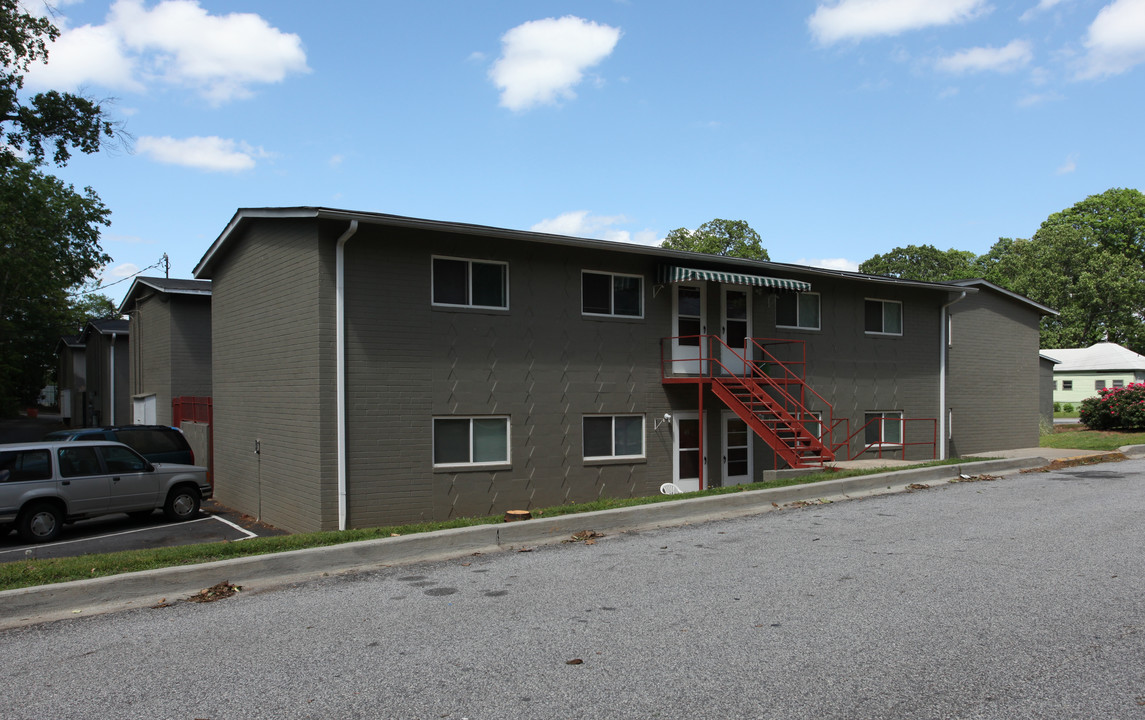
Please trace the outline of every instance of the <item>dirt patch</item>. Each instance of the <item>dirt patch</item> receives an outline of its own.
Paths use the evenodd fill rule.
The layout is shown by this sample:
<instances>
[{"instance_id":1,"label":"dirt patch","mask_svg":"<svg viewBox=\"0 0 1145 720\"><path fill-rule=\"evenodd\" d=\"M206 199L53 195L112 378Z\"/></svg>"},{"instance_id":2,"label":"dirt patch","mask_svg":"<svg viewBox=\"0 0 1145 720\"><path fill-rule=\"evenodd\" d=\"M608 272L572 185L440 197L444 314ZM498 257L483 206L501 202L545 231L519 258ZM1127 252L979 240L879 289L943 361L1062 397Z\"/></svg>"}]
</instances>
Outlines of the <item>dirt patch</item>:
<instances>
[{"instance_id":1,"label":"dirt patch","mask_svg":"<svg viewBox=\"0 0 1145 720\"><path fill-rule=\"evenodd\" d=\"M216 601L230 597L241 591L241 587L224 581L193 595L186 599L188 602L203 603Z\"/></svg>"},{"instance_id":2,"label":"dirt patch","mask_svg":"<svg viewBox=\"0 0 1145 720\"><path fill-rule=\"evenodd\" d=\"M1066 468L1084 466L1110 462L1118 462L1128 460L1127 456L1120 452L1108 452L1097 455L1077 456L1057 459L1045 466L1022 470L1021 473L1050 472Z\"/></svg>"}]
</instances>

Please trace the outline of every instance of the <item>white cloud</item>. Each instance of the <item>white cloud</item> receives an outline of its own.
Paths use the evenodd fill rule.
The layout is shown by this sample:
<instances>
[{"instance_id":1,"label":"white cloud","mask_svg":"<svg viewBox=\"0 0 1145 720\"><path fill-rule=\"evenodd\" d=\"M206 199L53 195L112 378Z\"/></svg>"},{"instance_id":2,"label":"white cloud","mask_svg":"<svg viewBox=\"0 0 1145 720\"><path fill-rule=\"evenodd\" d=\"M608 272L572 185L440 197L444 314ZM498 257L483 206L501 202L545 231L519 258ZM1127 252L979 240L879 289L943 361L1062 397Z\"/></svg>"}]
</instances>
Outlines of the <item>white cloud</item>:
<instances>
[{"instance_id":1,"label":"white cloud","mask_svg":"<svg viewBox=\"0 0 1145 720\"><path fill-rule=\"evenodd\" d=\"M288 74L309 71L300 36L277 30L256 14L246 13L211 15L194 0L166 0L147 10L142 0L116 0L103 25L65 29L50 50L49 65L36 67L28 76L30 86L72 89L90 83L111 89L140 92L153 80L194 89L215 104L251 95L251 85L282 82Z\"/></svg>"},{"instance_id":2,"label":"white cloud","mask_svg":"<svg viewBox=\"0 0 1145 720\"><path fill-rule=\"evenodd\" d=\"M1076 170L1078 155L1075 152L1067 157L1066 161L1055 172L1056 175L1063 175L1072 173Z\"/></svg>"},{"instance_id":3,"label":"white cloud","mask_svg":"<svg viewBox=\"0 0 1145 720\"><path fill-rule=\"evenodd\" d=\"M113 279L123 279L138 274L140 271L139 267L133 263L124 263L110 268L105 267L102 273L103 284L107 284L107 281Z\"/></svg>"},{"instance_id":4,"label":"white cloud","mask_svg":"<svg viewBox=\"0 0 1145 720\"><path fill-rule=\"evenodd\" d=\"M575 98L573 88L582 81L586 70L600 63L613 51L621 36L620 29L571 16L525 22L502 35L502 53L489 71L490 78L501 91L500 105L515 111L525 110L539 104L556 104L559 100Z\"/></svg>"},{"instance_id":5,"label":"white cloud","mask_svg":"<svg viewBox=\"0 0 1145 720\"><path fill-rule=\"evenodd\" d=\"M254 168L257 158L270 157L262 148L254 148L246 143L214 136L208 137L192 137L184 139L145 136L138 139L135 146L138 152L162 163L178 165L216 172L237 172Z\"/></svg>"},{"instance_id":6,"label":"white cloud","mask_svg":"<svg viewBox=\"0 0 1145 720\"><path fill-rule=\"evenodd\" d=\"M1029 42L1022 40L1014 40L1002 48L980 47L963 50L938 60L937 65L938 69L952 73L991 71L1006 73L1015 71L1029 64L1033 58L1032 46Z\"/></svg>"},{"instance_id":7,"label":"white cloud","mask_svg":"<svg viewBox=\"0 0 1145 720\"><path fill-rule=\"evenodd\" d=\"M633 233L627 230L618 229L614 226L628 222L624 215L608 216L594 216L585 210L564 213L554 218L546 219L534 224L530 229L534 231L576 237L593 238L626 243L637 243L647 245L658 245L661 240L655 232L647 229Z\"/></svg>"},{"instance_id":8,"label":"white cloud","mask_svg":"<svg viewBox=\"0 0 1145 720\"><path fill-rule=\"evenodd\" d=\"M1120 74L1145 61L1145 0L1115 0L1100 11L1088 30L1084 43L1087 51L1079 77L1085 79L1103 77Z\"/></svg>"},{"instance_id":9,"label":"white cloud","mask_svg":"<svg viewBox=\"0 0 1145 720\"><path fill-rule=\"evenodd\" d=\"M328 160L328 165L331 167L336 167L342 164L345 158L342 154L336 154L331 156Z\"/></svg>"},{"instance_id":10,"label":"white cloud","mask_svg":"<svg viewBox=\"0 0 1145 720\"><path fill-rule=\"evenodd\" d=\"M794 262L795 264L834 270L854 272L858 271L858 263L845 258L834 258L814 259L802 258Z\"/></svg>"},{"instance_id":11,"label":"white cloud","mask_svg":"<svg viewBox=\"0 0 1145 720\"><path fill-rule=\"evenodd\" d=\"M1022 108L1031 107L1044 103L1063 100L1064 98L1061 94L1054 92L1048 93L1034 93L1024 96L1018 100L1017 105Z\"/></svg>"},{"instance_id":12,"label":"white cloud","mask_svg":"<svg viewBox=\"0 0 1145 720\"><path fill-rule=\"evenodd\" d=\"M948 25L972 20L990 9L987 0L839 0L833 5L820 4L808 20L811 32L820 43L827 45L844 40L860 40L872 37L898 34L927 27Z\"/></svg>"},{"instance_id":13,"label":"white cloud","mask_svg":"<svg viewBox=\"0 0 1145 720\"><path fill-rule=\"evenodd\" d=\"M1040 0L1036 6L1023 13L1020 18L1021 21L1028 21L1038 14L1049 10L1065 1L1066 0Z\"/></svg>"}]
</instances>

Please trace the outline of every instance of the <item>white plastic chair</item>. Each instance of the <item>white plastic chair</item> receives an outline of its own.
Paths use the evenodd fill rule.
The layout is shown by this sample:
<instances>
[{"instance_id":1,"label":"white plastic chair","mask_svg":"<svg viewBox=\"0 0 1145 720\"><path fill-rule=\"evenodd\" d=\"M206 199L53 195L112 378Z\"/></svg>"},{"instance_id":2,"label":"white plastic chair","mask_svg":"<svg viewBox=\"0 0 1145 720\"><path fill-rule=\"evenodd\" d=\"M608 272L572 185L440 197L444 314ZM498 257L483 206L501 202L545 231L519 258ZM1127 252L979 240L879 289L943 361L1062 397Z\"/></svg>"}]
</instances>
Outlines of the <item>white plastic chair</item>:
<instances>
[{"instance_id":1,"label":"white plastic chair","mask_svg":"<svg viewBox=\"0 0 1145 720\"><path fill-rule=\"evenodd\" d=\"M662 484L660 487L660 492L665 495L678 494L682 494L683 490L673 483L668 482Z\"/></svg>"}]
</instances>

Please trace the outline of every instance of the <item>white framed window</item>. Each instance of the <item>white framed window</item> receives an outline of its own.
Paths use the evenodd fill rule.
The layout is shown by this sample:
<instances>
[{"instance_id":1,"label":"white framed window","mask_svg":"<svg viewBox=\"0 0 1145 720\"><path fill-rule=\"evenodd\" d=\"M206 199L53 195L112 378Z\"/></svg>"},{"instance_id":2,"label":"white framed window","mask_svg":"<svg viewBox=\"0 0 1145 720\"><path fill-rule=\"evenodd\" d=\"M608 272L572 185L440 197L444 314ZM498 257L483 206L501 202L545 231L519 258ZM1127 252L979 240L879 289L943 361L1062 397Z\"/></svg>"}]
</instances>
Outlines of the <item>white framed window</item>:
<instances>
[{"instance_id":1,"label":"white framed window","mask_svg":"<svg viewBox=\"0 0 1145 720\"><path fill-rule=\"evenodd\" d=\"M777 296L776 305L776 326L803 329L819 330L821 325L820 318L820 293L803 292L805 293L781 293Z\"/></svg>"},{"instance_id":2,"label":"white framed window","mask_svg":"<svg viewBox=\"0 0 1145 720\"><path fill-rule=\"evenodd\" d=\"M865 444L869 446L874 445L901 445L903 441L903 411L872 411L864 413L865 433Z\"/></svg>"},{"instance_id":3,"label":"white framed window","mask_svg":"<svg viewBox=\"0 0 1145 720\"><path fill-rule=\"evenodd\" d=\"M508 263L503 262L434 256L432 260L432 304L438 306L507 309L509 301L508 290Z\"/></svg>"},{"instance_id":4,"label":"white framed window","mask_svg":"<svg viewBox=\"0 0 1145 720\"><path fill-rule=\"evenodd\" d=\"M583 454L585 460L619 459L626 458L644 458L644 415L587 415L582 418Z\"/></svg>"},{"instance_id":5,"label":"white framed window","mask_svg":"<svg viewBox=\"0 0 1145 720\"><path fill-rule=\"evenodd\" d=\"M901 302L867 298L865 302L865 332L869 334L898 335L903 335L903 315Z\"/></svg>"},{"instance_id":6,"label":"white framed window","mask_svg":"<svg viewBox=\"0 0 1145 720\"><path fill-rule=\"evenodd\" d=\"M582 315L643 318L643 276L582 270Z\"/></svg>"},{"instance_id":7,"label":"white framed window","mask_svg":"<svg viewBox=\"0 0 1145 720\"><path fill-rule=\"evenodd\" d=\"M510 434L508 417L492 417L486 416L464 417L449 416L433 418L433 467L451 467L501 465L509 463Z\"/></svg>"},{"instance_id":8,"label":"white framed window","mask_svg":"<svg viewBox=\"0 0 1145 720\"><path fill-rule=\"evenodd\" d=\"M817 439L822 440L823 436L822 412L818 411L809 411L802 414L801 422L807 431Z\"/></svg>"}]
</instances>

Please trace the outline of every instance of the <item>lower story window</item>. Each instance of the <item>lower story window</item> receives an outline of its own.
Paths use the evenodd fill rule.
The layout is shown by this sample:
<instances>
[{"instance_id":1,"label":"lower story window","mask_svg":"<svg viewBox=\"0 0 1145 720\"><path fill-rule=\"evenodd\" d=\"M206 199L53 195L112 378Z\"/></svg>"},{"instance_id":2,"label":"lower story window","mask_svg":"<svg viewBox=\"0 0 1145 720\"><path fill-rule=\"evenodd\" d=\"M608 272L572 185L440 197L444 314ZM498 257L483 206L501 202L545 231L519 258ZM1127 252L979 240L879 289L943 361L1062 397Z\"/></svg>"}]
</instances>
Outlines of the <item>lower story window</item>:
<instances>
[{"instance_id":1,"label":"lower story window","mask_svg":"<svg viewBox=\"0 0 1145 720\"><path fill-rule=\"evenodd\" d=\"M433 454L435 466L454 466L504 464L509 462L509 417L470 417L464 418L448 417L433 419Z\"/></svg>"},{"instance_id":2,"label":"lower story window","mask_svg":"<svg viewBox=\"0 0 1145 720\"><path fill-rule=\"evenodd\" d=\"M1062 391L1071 391L1073 388L1073 382L1070 380L1062 380Z\"/></svg>"},{"instance_id":3,"label":"lower story window","mask_svg":"<svg viewBox=\"0 0 1145 720\"><path fill-rule=\"evenodd\" d=\"M585 416L582 423L583 433L583 453L585 459L640 458L644 457L644 415L608 415L606 416Z\"/></svg>"},{"instance_id":4,"label":"lower story window","mask_svg":"<svg viewBox=\"0 0 1145 720\"><path fill-rule=\"evenodd\" d=\"M865 444L870 445L901 445L903 441L903 411L877 411L864 413L865 425Z\"/></svg>"}]
</instances>

